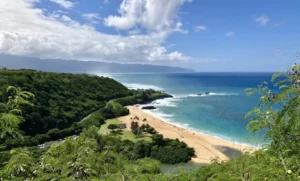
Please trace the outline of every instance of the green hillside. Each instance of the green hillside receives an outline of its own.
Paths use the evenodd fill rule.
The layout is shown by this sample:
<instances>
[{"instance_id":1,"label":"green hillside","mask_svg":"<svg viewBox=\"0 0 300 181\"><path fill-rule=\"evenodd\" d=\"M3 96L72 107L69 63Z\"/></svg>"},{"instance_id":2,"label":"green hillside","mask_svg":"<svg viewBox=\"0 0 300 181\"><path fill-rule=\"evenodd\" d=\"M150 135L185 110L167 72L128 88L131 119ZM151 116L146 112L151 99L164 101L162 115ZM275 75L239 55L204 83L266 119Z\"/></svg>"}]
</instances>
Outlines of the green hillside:
<instances>
[{"instance_id":1,"label":"green hillside","mask_svg":"<svg viewBox=\"0 0 300 181\"><path fill-rule=\"evenodd\" d=\"M19 87L26 91L32 92L35 96L32 107L24 107L25 122L21 125L21 129L28 135L34 135L42 133L45 133L51 129L56 128L61 129L69 127L73 123L79 121L89 114L100 108L105 106L106 102L113 99L134 94L121 84L109 78L99 77L97 76L56 73L41 72L32 70L0 70L1 99L2 102L6 102L8 97L7 93L4 92L8 85Z\"/></svg>"},{"instance_id":2,"label":"green hillside","mask_svg":"<svg viewBox=\"0 0 300 181\"><path fill-rule=\"evenodd\" d=\"M122 107L126 105L138 103L168 96L169 95L151 90L144 91L140 90L130 90L118 82L110 78L81 74L55 73L35 71L36 70L0 70L0 95L2 104L7 102L11 92L6 92L7 86L13 86L32 93L36 96L31 100L32 104L19 104L22 111L23 121L19 124L20 131L24 132L24 138L21 140L15 138L11 138L4 140L0 140L0 144L5 146L0 146L0 150L19 146L27 146L40 144L46 141L61 139L65 137L80 133L85 128L91 125L100 126L107 119L116 117L122 115L126 115L128 111Z\"/></svg>"}]
</instances>

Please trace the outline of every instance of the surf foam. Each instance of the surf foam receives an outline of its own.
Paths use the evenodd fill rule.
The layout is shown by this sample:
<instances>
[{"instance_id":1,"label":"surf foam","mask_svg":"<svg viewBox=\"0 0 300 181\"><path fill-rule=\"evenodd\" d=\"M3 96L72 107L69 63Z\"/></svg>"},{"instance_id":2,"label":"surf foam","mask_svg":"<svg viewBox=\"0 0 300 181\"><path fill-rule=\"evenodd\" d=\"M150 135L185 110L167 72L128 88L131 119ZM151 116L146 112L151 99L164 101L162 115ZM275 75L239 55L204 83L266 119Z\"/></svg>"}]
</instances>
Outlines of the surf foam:
<instances>
[{"instance_id":1,"label":"surf foam","mask_svg":"<svg viewBox=\"0 0 300 181\"><path fill-rule=\"evenodd\" d=\"M183 98L194 97L198 97L213 96L232 96L241 95L237 93L219 93L211 92L208 94L202 93L204 94L199 95L195 93L187 94L182 94L174 95L174 98Z\"/></svg>"},{"instance_id":2,"label":"surf foam","mask_svg":"<svg viewBox=\"0 0 300 181\"><path fill-rule=\"evenodd\" d=\"M129 89L135 89L133 90L142 89L149 89L160 90L160 91L164 89L162 88L157 86L145 84L131 83L121 83L124 85Z\"/></svg>"}]
</instances>

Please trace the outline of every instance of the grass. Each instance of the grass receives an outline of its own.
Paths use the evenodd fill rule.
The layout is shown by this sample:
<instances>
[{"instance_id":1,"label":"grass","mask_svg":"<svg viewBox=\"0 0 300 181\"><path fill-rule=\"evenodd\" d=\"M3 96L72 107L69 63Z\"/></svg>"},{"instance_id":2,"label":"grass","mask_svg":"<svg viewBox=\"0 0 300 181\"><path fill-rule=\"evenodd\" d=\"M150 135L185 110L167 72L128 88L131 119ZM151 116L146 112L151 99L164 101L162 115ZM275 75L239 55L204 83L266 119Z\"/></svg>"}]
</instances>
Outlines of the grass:
<instances>
[{"instance_id":1,"label":"grass","mask_svg":"<svg viewBox=\"0 0 300 181\"><path fill-rule=\"evenodd\" d=\"M144 140L148 142L150 142L153 140L148 136L144 136L144 135L140 137L137 138L131 131L124 131L122 136L121 134L122 139L127 139L132 141L135 142L139 140Z\"/></svg>"},{"instance_id":2,"label":"grass","mask_svg":"<svg viewBox=\"0 0 300 181\"><path fill-rule=\"evenodd\" d=\"M104 124L100 127L99 132L100 134L104 134L108 132L108 125L113 124L118 124L121 122L117 119L109 119L111 120L107 120L105 124Z\"/></svg>"},{"instance_id":3,"label":"grass","mask_svg":"<svg viewBox=\"0 0 300 181\"><path fill-rule=\"evenodd\" d=\"M101 134L106 134L108 133L113 134L117 136L121 136L121 137L124 141L125 139L130 140L134 142L138 141L139 140L144 140L148 142L150 142L153 140L148 136L143 135L139 137L137 137L130 131L124 130L126 131L115 131L115 133L110 133L110 131L108 129L108 125L113 124L120 124L121 122L117 119L109 119L111 120L107 120L105 124L104 124L100 127L99 132Z\"/></svg>"}]
</instances>

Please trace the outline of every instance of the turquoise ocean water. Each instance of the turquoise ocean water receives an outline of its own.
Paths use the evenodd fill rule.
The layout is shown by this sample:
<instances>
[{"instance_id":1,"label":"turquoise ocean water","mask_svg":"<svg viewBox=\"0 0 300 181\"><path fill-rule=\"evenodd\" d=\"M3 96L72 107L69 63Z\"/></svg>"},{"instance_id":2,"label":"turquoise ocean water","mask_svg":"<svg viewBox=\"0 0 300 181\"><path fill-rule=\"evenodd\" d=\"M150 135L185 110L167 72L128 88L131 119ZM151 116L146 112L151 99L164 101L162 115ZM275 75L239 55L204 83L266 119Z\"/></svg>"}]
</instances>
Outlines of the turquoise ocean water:
<instances>
[{"instance_id":1,"label":"turquoise ocean water","mask_svg":"<svg viewBox=\"0 0 300 181\"><path fill-rule=\"evenodd\" d=\"M150 104L158 108L149 112L170 123L209 135L235 142L253 145L258 147L266 142L263 138L263 133L253 135L246 130L246 126L249 122L244 119L245 114L257 105L259 96L246 96L245 89L249 87L255 87L265 81L269 81L273 73L187 73L183 74L178 73L174 74L114 74L109 76L129 87L133 89L142 88L142 89L151 88L164 91L175 97L156 101ZM210 91L209 95L198 96L197 94L203 94Z\"/></svg>"}]
</instances>

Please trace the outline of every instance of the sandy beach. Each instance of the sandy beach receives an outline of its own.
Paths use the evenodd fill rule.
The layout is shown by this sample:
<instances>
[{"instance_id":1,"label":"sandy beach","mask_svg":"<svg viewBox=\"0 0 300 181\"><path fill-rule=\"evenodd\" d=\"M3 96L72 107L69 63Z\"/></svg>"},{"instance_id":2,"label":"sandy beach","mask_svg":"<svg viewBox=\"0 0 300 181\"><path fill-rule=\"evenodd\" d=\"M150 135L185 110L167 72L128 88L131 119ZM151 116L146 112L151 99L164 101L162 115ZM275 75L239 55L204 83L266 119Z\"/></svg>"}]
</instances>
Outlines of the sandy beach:
<instances>
[{"instance_id":1,"label":"sandy beach","mask_svg":"<svg viewBox=\"0 0 300 181\"><path fill-rule=\"evenodd\" d=\"M244 153L245 152L255 150L253 148L236 143L224 140L189 130L173 125L162 120L154 116L143 111L136 106L130 106L126 107L130 110L130 115L118 118L121 122L126 124L128 130L130 130L131 118L135 117L135 116L139 117L139 125L143 125L143 119L146 118L147 120L144 124L148 123L151 126L155 128L155 130L161 134L166 138L176 139L177 137L181 141L183 141L195 149L196 157L192 158L192 162L206 164L210 163L213 158L218 158L224 161L228 160L231 158L225 154L227 150Z\"/></svg>"}]
</instances>

